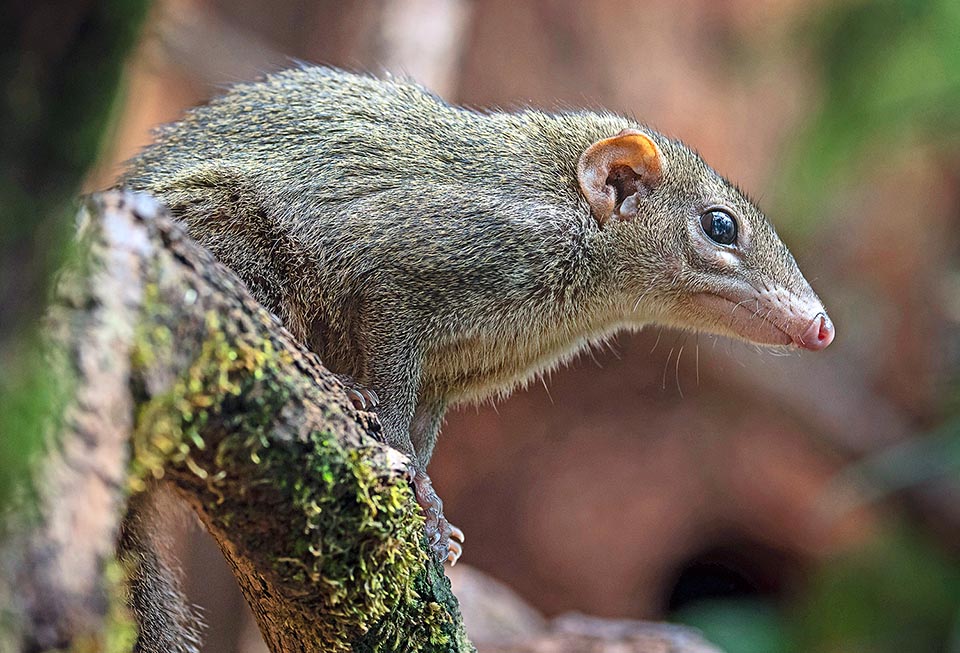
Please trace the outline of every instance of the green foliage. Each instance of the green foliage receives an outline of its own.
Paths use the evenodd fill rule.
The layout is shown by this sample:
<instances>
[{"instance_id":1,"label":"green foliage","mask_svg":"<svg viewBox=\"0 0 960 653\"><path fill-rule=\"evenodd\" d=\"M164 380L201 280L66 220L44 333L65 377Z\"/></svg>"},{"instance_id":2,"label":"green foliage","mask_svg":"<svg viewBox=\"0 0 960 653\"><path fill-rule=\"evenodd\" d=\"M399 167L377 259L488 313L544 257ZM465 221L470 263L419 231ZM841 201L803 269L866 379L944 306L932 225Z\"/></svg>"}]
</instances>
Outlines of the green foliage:
<instances>
[{"instance_id":1,"label":"green foliage","mask_svg":"<svg viewBox=\"0 0 960 653\"><path fill-rule=\"evenodd\" d=\"M960 479L960 415L955 413L943 425L931 433L901 442L869 454L854 464L849 465L834 481L828 493L834 501L850 498L852 502L845 505L837 505L834 509L849 511L884 498L898 491L927 482L950 478Z\"/></svg>"},{"instance_id":2,"label":"green foliage","mask_svg":"<svg viewBox=\"0 0 960 653\"><path fill-rule=\"evenodd\" d=\"M71 380L62 376L66 371L61 368L61 374L51 379L50 366L44 356L45 346L37 332L23 335L19 341L17 354L8 356L0 368L0 462L0 508L16 496L18 508L31 511L33 501L32 494L36 488L25 482L35 455L43 444L42 432L47 426L55 431L57 421L61 418ZM6 526L0 521L0 530Z\"/></svg>"},{"instance_id":3,"label":"green foliage","mask_svg":"<svg viewBox=\"0 0 960 653\"><path fill-rule=\"evenodd\" d=\"M727 653L788 653L791 649L785 619L775 606L764 600L739 599L735 600L717 600L698 602L673 616L680 623L700 629L708 640Z\"/></svg>"},{"instance_id":4,"label":"green foliage","mask_svg":"<svg viewBox=\"0 0 960 653\"><path fill-rule=\"evenodd\" d=\"M920 144L943 149L955 156L960 146L960 17L960 4L954 0L874 0L840 3L826 10L803 32L804 51L811 53L822 83L822 103L819 111L800 133L793 156L781 177L780 191L781 203L801 225L810 225L820 217L832 194L855 177L855 173L873 159L894 160L903 146Z\"/></svg>"},{"instance_id":5,"label":"green foliage","mask_svg":"<svg viewBox=\"0 0 960 653\"><path fill-rule=\"evenodd\" d=\"M852 653L896 653L902 651L946 651L960 604L960 570L954 562L914 528L903 527L870 542L862 549L845 554L819 570L807 589L796 615L793 631L799 651L848 651Z\"/></svg>"},{"instance_id":6,"label":"green foliage","mask_svg":"<svg viewBox=\"0 0 960 653\"><path fill-rule=\"evenodd\" d=\"M104 644L96 650L106 653L127 653L133 650L137 634L136 623L126 604L125 573L120 564L114 560L107 567L104 574L109 602L103 633Z\"/></svg>"},{"instance_id":7,"label":"green foliage","mask_svg":"<svg viewBox=\"0 0 960 653\"><path fill-rule=\"evenodd\" d=\"M764 653L770 651L781 653L900 653L904 651L956 651L957 620L960 615L960 570L952 559L914 528L904 527L878 535L863 546L832 559L816 569L806 586L786 607L759 600L718 600L695 604L674 615L680 622L700 628L708 639L728 653Z\"/></svg>"}]
</instances>

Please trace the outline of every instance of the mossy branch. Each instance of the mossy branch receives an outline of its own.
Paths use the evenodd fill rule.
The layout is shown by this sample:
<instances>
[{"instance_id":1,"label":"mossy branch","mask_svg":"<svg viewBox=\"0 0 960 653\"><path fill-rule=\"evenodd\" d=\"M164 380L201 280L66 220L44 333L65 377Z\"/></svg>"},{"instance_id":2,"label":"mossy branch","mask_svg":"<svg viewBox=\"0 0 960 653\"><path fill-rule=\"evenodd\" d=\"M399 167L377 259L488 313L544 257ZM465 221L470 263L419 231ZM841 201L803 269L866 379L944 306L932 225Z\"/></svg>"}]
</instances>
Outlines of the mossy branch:
<instances>
[{"instance_id":1,"label":"mossy branch","mask_svg":"<svg viewBox=\"0 0 960 653\"><path fill-rule=\"evenodd\" d=\"M249 295L241 282L194 242L148 197L116 192L93 197L86 205L79 263L63 278L51 321L63 363L75 378L55 449L36 477L44 479L38 517L12 550L10 538L0 548L0 559L28 592L0 587L0 600L10 599L11 608L0 623L0 642L20 639L16 651L105 646L104 619L110 606L105 575L125 495L146 492L160 482L171 486L192 505L223 551L272 651L469 651L456 602L442 570L424 551L422 519L405 476L408 460L376 439L379 427L374 417L353 410L337 380ZM63 571L78 555L69 544L78 534L56 533L90 511L91 496L101 496L102 517L84 537L92 543L79 552L85 579L78 590ZM70 596L70 604L52 610L21 597Z\"/></svg>"}]
</instances>

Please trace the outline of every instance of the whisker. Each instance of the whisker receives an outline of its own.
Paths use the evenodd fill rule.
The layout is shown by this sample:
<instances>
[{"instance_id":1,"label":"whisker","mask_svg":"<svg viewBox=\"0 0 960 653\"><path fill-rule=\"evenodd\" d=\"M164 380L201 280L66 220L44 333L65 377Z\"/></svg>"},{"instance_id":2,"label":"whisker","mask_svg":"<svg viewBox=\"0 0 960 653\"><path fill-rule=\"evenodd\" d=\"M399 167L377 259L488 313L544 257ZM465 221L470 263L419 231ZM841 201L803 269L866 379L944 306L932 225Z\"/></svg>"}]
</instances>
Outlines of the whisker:
<instances>
[{"instance_id":1,"label":"whisker","mask_svg":"<svg viewBox=\"0 0 960 653\"><path fill-rule=\"evenodd\" d=\"M674 349L675 348L671 347L663 369L662 380L661 387L662 391L665 391L665 382L668 366L669 368L669 363L673 353Z\"/></svg>"},{"instance_id":2,"label":"whisker","mask_svg":"<svg viewBox=\"0 0 960 653\"><path fill-rule=\"evenodd\" d=\"M635 303L633 308L633 312L636 312L638 309L640 304L647 294L647 292L643 292L638 298Z\"/></svg>"},{"instance_id":3,"label":"whisker","mask_svg":"<svg viewBox=\"0 0 960 653\"><path fill-rule=\"evenodd\" d=\"M650 354L652 354L656 349L660 341L663 332L663 328L661 326L658 332L657 338L651 350L650 349Z\"/></svg>"},{"instance_id":4,"label":"whisker","mask_svg":"<svg viewBox=\"0 0 960 653\"><path fill-rule=\"evenodd\" d=\"M587 347L586 350L587 355L589 356L597 367L602 369L603 365L597 358L593 347Z\"/></svg>"},{"instance_id":5,"label":"whisker","mask_svg":"<svg viewBox=\"0 0 960 653\"><path fill-rule=\"evenodd\" d=\"M696 336L695 357L696 383L698 388L700 386L699 365L699 332Z\"/></svg>"},{"instance_id":6,"label":"whisker","mask_svg":"<svg viewBox=\"0 0 960 653\"><path fill-rule=\"evenodd\" d=\"M622 356L618 348L618 343L616 340L616 336L613 336L604 340L602 343L608 352L612 355L618 360L622 360Z\"/></svg>"},{"instance_id":7,"label":"whisker","mask_svg":"<svg viewBox=\"0 0 960 653\"><path fill-rule=\"evenodd\" d=\"M636 312L639 306L646 297L650 295L653 290L654 289L650 288L642 293L638 298L634 306L633 312Z\"/></svg>"},{"instance_id":8,"label":"whisker","mask_svg":"<svg viewBox=\"0 0 960 653\"><path fill-rule=\"evenodd\" d=\"M684 397L681 386L679 376L679 371L680 361L684 347L681 343L676 360L675 369L675 376L676 384L680 398L683 399Z\"/></svg>"},{"instance_id":9,"label":"whisker","mask_svg":"<svg viewBox=\"0 0 960 653\"><path fill-rule=\"evenodd\" d=\"M746 364L741 357L733 355L733 341L727 338L727 354L735 360L740 367L747 368Z\"/></svg>"},{"instance_id":10,"label":"whisker","mask_svg":"<svg viewBox=\"0 0 960 653\"><path fill-rule=\"evenodd\" d=\"M550 401L551 405L555 405L554 400L550 392L545 379L543 376L540 376L539 379Z\"/></svg>"}]
</instances>

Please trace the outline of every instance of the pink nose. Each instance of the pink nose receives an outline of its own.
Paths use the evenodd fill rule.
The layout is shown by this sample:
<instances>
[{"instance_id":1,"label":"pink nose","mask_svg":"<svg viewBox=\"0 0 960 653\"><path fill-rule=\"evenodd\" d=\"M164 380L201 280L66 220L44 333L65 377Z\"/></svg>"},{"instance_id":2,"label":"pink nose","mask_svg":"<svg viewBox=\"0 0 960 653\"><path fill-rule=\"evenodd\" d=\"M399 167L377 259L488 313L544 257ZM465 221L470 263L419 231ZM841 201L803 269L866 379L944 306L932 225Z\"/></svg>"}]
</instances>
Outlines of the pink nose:
<instances>
[{"instance_id":1,"label":"pink nose","mask_svg":"<svg viewBox=\"0 0 960 653\"><path fill-rule=\"evenodd\" d=\"M835 336L835 331L833 323L825 313L820 312L812 321L804 333L800 336L795 338L795 344L802 348L815 351L821 350L827 347L833 340Z\"/></svg>"}]
</instances>

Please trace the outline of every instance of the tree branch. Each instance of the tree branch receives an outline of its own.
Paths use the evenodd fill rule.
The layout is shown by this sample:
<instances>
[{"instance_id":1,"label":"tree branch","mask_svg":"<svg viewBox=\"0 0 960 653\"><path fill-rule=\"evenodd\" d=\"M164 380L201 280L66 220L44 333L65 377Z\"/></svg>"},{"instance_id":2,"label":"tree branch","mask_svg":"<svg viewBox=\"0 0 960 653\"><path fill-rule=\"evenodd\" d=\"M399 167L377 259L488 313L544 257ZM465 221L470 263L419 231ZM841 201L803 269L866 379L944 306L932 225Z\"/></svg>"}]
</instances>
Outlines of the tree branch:
<instances>
[{"instance_id":1,"label":"tree branch","mask_svg":"<svg viewBox=\"0 0 960 653\"><path fill-rule=\"evenodd\" d=\"M240 281L195 243L148 197L109 192L88 202L79 261L63 278L50 322L60 366L74 378L62 422L50 430L57 435L36 478L41 480L37 517L0 545L0 562L14 584L0 588L0 605L11 605L0 624L2 650L37 651L105 641L103 622L111 602L103 571L110 561L125 492L147 492L158 482L170 484L192 505L227 557L272 651L472 650L463 633L458 606L440 566L430 561L423 547L423 522L405 476L408 460L376 439L379 427L374 417L353 410L336 379L249 295Z\"/></svg>"}]
</instances>

